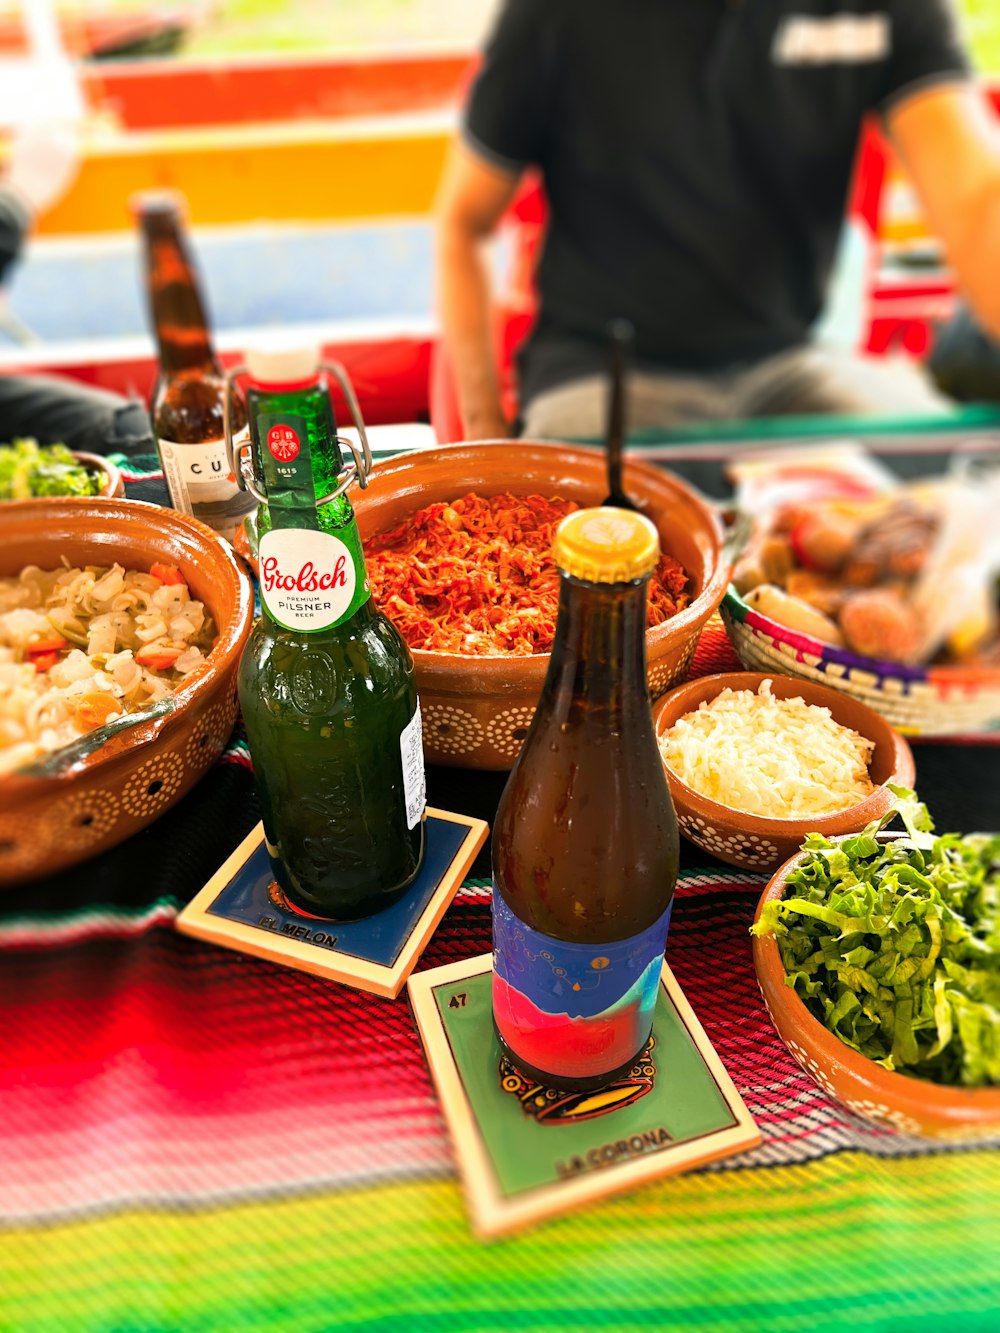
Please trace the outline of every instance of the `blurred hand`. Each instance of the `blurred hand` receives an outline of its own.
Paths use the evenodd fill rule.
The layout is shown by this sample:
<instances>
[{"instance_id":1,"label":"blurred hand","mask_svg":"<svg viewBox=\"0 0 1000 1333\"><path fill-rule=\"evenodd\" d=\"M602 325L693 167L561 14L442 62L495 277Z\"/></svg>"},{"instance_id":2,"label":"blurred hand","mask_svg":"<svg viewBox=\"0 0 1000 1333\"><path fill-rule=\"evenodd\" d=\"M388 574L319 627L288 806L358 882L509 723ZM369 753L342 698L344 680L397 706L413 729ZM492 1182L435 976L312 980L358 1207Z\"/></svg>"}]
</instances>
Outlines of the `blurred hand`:
<instances>
[{"instance_id":1,"label":"blurred hand","mask_svg":"<svg viewBox=\"0 0 1000 1333\"><path fill-rule=\"evenodd\" d=\"M488 411L482 411L464 421L464 433L467 440L508 439L513 437L513 428L498 409L496 412Z\"/></svg>"},{"instance_id":2,"label":"blurred hand","mask_svg":"<svg viewBox=\"0 0 1000 1333\"><path fill-rule=\"evenodd\" d=\"M19 195L35 216L52 207L66 193L76 176L79 166L79 138L77 130L67 122L49 123L39 121L25 125L18 130L12 143L3 182Z\"/></svg>"}]
</instances>

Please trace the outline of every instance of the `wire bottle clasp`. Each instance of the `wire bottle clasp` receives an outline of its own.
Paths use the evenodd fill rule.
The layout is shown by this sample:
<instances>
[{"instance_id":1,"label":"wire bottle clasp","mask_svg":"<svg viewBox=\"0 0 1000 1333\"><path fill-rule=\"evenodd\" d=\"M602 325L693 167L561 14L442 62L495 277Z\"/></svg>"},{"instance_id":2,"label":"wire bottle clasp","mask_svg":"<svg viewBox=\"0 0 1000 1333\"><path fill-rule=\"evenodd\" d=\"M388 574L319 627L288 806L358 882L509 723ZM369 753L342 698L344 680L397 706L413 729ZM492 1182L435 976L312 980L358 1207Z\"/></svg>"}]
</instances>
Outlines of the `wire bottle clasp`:
<instances>
[{"instance_id":1,"label":"wire bottle clasp","mask_svg":"<svg viewBox=\"0 0 1000 1333\"><path fill-rule=\"evenodd\" d=\"M360 408L349 378L341 363L331 360L322 360L318 368L334 377L345 398L361 443L361 448L349 437L336 435L335 439L342 449L349 449L353 459L346 462L338 474L336 488L315 502L317 508L327 505L347 490L356 481L361 489L366 488L372 467L372 457ZM241 363L226 372L223 411L224 440L228 464L241 489L248 491L260 504L268 504L267 497L260 488L260 483L254 472L252 446L249 437L236 443L232 435L232 410L233 394L239 377L247 373L247 366Z\"/></svg>"}]
</instances>

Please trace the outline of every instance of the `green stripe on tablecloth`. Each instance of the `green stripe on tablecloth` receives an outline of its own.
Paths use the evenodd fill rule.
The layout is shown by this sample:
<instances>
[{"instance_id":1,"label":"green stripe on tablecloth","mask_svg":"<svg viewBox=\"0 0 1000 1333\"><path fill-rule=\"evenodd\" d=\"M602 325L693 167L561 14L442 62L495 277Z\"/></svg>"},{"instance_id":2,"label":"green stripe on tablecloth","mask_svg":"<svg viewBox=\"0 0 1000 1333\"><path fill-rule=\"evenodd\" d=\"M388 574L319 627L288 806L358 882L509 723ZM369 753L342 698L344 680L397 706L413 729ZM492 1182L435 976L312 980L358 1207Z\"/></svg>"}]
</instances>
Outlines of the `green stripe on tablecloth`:
<instances>
[{"instance_id":1,"label":"green stripe on tablecloth","mask_svg":"<svg viewBox=\"0 0 1000 1333\"><path fill-rule=\"evenodd\" d=\"M637 430L629 433L628 444L633 447L653 444L744 441L761 442L812 438L830 441L849 439L877 441L903 435L954 436L965 431L1000 428L1000 407L988 404L958 405L947 414L929 416L925 414L885 416L796 415L693 423L667 430Z\"/></svg>"},{"instance_id":2,"label":"green stripe on tablecloth","mask_svg":"<svg viewBox=\"0 0 1000 1333\"><path fill-rule=\"evenodd\" d=\"M794 1330L994 1330L1000 1290L996 1259L1000 1232L994 1200L1000 1196L1000 1156L983 1151L885 1162L854 1152L800 1167L695 1174L671 1179L548 1223L520 1236L487 1244L471 1239L457 1183L442 1181L176 1211L131 1207L114 1216L0 1232L0 1327L13 1333L71 1333L75 1330L242 1330L399 1330L408 1333L473 1333L477 1330L689 1329L715 1333L790 1333Z\"/></svg>"}]
</instances>

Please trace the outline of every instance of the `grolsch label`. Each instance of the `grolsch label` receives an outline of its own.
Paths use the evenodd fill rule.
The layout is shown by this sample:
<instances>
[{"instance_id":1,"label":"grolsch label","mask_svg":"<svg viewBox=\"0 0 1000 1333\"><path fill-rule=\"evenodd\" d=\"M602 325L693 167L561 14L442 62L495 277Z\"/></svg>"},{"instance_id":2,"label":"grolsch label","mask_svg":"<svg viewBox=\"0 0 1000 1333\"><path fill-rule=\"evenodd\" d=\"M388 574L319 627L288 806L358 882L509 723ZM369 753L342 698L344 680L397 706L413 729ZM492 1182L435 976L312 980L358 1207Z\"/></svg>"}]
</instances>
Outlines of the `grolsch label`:
<instances>
[{"instance_id":1,"label":"grolsch label","mask_svg":"<svg viewBox=\"0 0 1000 1333\"><path fill-rule=\"evenodd\" d=\"M272 529L261 537L258 548L259 588L262 602L271 620L285 628L307 633L317 632L338 624L353 614L370 596L366 580L358 577L358 569L363 567L356 524L350 523L339 536L313 529L301 528Z\"/></svg>"}]
</instances>

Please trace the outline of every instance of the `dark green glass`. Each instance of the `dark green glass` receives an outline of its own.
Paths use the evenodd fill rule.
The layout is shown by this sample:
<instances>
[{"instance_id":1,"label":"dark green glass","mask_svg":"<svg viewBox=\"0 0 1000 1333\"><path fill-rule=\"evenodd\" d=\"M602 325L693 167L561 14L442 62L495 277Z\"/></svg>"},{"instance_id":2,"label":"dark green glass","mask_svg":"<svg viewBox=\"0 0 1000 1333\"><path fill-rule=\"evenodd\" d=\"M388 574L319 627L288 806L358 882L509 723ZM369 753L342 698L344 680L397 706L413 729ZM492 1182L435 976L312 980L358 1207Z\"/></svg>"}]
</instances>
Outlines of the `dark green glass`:
<instances>
[{"instance_id":1,"label":"dark green glass","mask_svg":"<svg viewBox=\"0 0 1000 1333\"><path fill-rule=\"evenodd\" d=\"M423 774L414 672L410 652L393 624L372 605L355 515L346 493L318 509L315 501L334 490L342 462L328 390L323 382L289 388L249 386L247 401L256 471L269 501L258 512L262 613L240 665L239 691L274 875L292 906L331 919L350 919L376 912L397 898L416 876L423 856ZM335 537L351 555L356 577L352 596L334 624L298 630L287 623L280 592L267 590L267 535L292 529ZM275 442L282 457L275 458L268 442Z\"/></svg>"}]
</instances>

